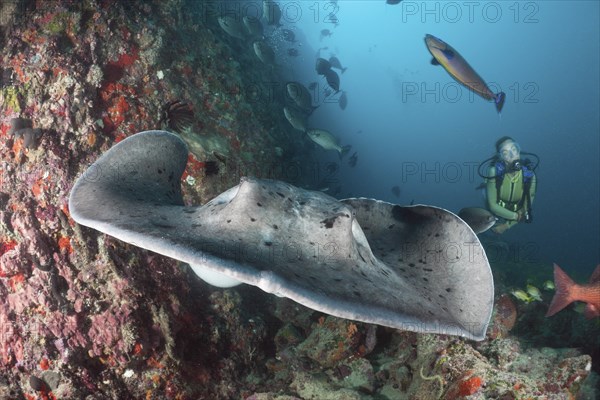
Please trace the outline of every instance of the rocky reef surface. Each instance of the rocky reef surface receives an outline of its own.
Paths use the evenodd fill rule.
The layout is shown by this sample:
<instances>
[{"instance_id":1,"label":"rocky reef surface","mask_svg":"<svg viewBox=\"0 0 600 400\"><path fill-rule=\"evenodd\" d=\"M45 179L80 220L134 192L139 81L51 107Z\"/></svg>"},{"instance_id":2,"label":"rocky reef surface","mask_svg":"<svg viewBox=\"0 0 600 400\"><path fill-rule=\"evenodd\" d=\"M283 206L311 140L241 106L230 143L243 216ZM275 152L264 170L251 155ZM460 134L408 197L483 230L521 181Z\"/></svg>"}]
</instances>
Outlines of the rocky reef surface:
<instances>
[{"instance_id":1,"label":"rocky reef surface","mask_svg":"<svg viewBox=\"0 0 600 400\"><path fill-rule=\"evenodd\" d=\"M306 156L309 145L283 121L282 100L274 88L283 88L273 69L266 69L247 48L221 31L210 3L179 0L132 1L87 0L81 1L3 1L0 6L0 148L0 399L405 399L572 399L593 399L597 377L591 370L592 358L580 350L543 348L522 341L511 333L520 309L509 297L498 296L495 317L487 339L478 343L445 336L409 333L330 317L252 288L215 289L196 279L187 266L76 225L69 216L67 201L74 180L111 145L138 131L161 128L179 132L192 149L182 183L187 203L200 204L236 184L242 175L281 179L296 184L309 184L315 168ZM30 122L29 128L16 129L15 117Z\"/></svg>"}]
</instances>

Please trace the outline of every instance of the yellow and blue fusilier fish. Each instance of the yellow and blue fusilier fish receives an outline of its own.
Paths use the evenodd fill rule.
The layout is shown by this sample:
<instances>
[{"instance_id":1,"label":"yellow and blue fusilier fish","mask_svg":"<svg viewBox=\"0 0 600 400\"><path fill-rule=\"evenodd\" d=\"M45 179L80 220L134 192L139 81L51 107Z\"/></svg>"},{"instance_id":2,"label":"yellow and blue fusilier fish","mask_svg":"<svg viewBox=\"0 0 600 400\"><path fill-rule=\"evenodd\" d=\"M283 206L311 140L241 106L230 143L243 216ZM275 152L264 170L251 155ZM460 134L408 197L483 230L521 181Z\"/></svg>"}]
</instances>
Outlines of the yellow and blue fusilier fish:
<instances>
[{"instance_id":1,"label":"yellow and blue fusilier fish","mask_svg":"<svg viewBox=\"0 0 600 400\"><path fill-rule=\"evenodd\" d=\"M482 97L487 100L494 100L495 106L499 114L505 101L505 93L501 92L494 94L489 88L485 82L460 54L451 46L440 39L430 34L426 34L425 41L427 47L433 57L431 63L434 65L442 65L445 70L456 80Z\"/></svg>"}]
</instances>

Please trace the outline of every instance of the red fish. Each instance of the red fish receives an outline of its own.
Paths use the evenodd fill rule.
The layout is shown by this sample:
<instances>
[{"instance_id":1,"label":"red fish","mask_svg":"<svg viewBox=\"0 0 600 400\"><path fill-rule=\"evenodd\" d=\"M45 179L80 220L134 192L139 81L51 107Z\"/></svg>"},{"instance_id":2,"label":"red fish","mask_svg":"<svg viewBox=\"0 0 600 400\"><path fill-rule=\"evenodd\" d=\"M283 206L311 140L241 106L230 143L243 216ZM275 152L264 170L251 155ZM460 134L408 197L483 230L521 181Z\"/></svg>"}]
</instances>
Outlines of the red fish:
<instances>
[{"instance_id":1,"label":"red fish","mask_svg":"<svg viewBox=\"0 0 600 400\"><path fill-rule=\"evenodd\" d=\"M584 312L585 317L589 319L600 317L600 265L597 266L591 276L588 284L577 284L556 264L554 264L554 278L556 291L549 308L546 317L551 316L558 312L574 301L582 301L587 303Z\"/></svg>"}]
</instances>

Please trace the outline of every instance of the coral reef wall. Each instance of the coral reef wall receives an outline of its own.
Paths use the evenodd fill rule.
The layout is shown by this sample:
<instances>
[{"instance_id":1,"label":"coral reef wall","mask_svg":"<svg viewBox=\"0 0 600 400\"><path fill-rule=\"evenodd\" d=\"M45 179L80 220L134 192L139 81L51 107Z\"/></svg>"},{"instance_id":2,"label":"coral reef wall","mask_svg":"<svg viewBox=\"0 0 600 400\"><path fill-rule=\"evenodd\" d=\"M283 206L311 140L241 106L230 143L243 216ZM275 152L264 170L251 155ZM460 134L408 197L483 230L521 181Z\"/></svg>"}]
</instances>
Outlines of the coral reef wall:
<instances>
[{"instance_id":1,"label":"coral reef wall","mask_svg":"<svg viewBox=\"0 0 600 400\"><path fill-rule=\"evenodd\" d=\"M187 202L201 203L237 183L241 174L277 178L283 162L293 163L305 144L289 135L280 115L282 106L277 96L260 97L278 77L260 67L260 61L225 35L202 2L173 0L141 1L2 1L0 8L1 44L0 77L0 398L48 397L81 399L93 394L105 398L185 398L232 398L237 391L233 383L254 360L253 355L235 349L253 346L264 334L264 322L241 320L241 308L227 293L213 292L188 273L187 267L79 226L70 219L67 198L75 178L108 147L134 133L155 128L179 129L193 151L183 185ZM10 128L14 118L28 119L41 135L32 138ZM190 111L182 123L178 112L169 112L168 103L184 104Z\"/></svg>"}]
</instances>

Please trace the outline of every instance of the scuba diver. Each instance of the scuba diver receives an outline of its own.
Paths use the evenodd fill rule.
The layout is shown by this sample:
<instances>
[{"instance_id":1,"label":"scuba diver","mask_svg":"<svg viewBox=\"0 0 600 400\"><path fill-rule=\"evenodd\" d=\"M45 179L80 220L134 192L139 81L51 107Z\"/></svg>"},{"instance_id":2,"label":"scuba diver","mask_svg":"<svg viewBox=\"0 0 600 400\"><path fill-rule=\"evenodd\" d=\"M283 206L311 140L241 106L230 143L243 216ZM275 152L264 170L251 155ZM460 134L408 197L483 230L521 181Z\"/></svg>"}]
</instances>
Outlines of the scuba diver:
<instances>
[{"instance_id":1,"label":"scuba diver","mask_svg":"<svg viewBox=\"0 0 600 400\"><path fill-rule=\"evenodd\" d=\"M499 235L520 222L532 223L532 205L536 192L536 182L535 169L539 164L539 157L532 153L521 152L520 147L511 137L505 136L496 141L496 155L482 162L479 166L478 172L481 177L485 179L485 185L488 208L499 220L491 230ZM480 170L483 165L490 160L488 175L483 175ZM536 160L535 164L528 159L521 160L521 155L532 155Z\"/></svg>"}]
</instances>

